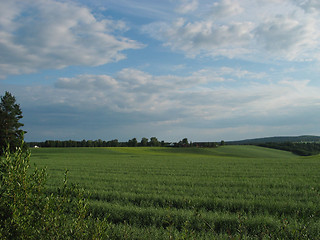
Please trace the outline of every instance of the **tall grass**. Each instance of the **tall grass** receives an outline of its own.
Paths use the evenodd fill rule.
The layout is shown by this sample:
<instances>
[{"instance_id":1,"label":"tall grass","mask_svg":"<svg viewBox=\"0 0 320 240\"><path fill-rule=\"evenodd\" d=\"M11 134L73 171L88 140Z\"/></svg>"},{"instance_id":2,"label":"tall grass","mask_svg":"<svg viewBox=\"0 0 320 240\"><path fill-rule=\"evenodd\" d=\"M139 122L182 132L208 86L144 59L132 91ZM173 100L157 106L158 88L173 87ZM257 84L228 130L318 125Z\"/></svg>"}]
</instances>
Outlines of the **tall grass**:
<instances>
[{"instance_id":1,"label":"tall grass","mask_svg":"<svg viewBox=\"0 0 320 240\"><path fill-rule=\"evenodd\" d=\"M314 239L320 235L320 161L319 157L299 157L287 152L251 146L225 146L214 149L178 148L99 148L35 149L32 153L32 161L41 166L47 166L49 175L48 187L53 193L66 168L70 171L70 181L77 183L89 191L88 198L89 211L94 217L107 218L111 225L109 236L132 239L146 239L153 233L158 239L171 238L207 239L232 237L236 238L261 239L265 238Z\"/></svg>"}]
</instances>

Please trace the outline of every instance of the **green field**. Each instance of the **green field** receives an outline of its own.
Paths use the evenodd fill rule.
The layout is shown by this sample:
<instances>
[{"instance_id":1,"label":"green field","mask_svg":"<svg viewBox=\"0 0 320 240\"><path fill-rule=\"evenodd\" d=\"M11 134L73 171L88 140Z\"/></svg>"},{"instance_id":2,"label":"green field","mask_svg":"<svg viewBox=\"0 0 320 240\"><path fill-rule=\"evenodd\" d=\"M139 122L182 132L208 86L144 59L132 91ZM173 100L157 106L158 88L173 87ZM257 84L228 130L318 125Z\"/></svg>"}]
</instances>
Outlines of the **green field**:
<instances>
[{"instance_id":1,"label":"green field","mask_svg":"<svg viewBox=\"0 0 320 240\"><path fill-rule=\"evenodd\" d=\"M53 191L62 182L65 170L69 169L69 182L77 183L89 192L90 210L95 217L107 217L110 222L110 238L115 239L230 239L268 239L272 238L287 239L317 239L320 235L320 156L300 157L287 152L252 146L225 146L211 149L201 148L45 148L32 150L31 162L40 167L46 167L49 174L48 187Z\"/></svg>"}]
</instances>

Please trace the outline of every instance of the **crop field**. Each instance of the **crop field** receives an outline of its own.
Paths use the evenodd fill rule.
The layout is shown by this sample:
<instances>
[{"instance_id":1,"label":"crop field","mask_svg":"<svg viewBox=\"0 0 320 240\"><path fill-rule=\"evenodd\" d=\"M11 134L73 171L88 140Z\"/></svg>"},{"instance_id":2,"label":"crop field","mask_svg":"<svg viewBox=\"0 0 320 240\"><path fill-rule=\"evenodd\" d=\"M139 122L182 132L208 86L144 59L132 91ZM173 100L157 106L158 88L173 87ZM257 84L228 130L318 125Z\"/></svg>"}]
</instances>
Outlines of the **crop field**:
<instances>
[{"instance_id":1,"label":"crop field","mask_svg":"<svg viewBox=\"0 0 320 240\"><path fill-rule=\"evenodd\" d=\"M49 176L47 186L53 191L62 182L65 170L69 170L69 182L78 184L88 192L90 211L95 217L106 217L110 223L109 235L111 239L268 239L318 239L320 235L320 156L300 157L287 152L252 146L224 146L217 148L162 148L158 147L138 148L41 148L32 150L31 162L41 168L46 166Z\"/></svg>"}]
</instances>

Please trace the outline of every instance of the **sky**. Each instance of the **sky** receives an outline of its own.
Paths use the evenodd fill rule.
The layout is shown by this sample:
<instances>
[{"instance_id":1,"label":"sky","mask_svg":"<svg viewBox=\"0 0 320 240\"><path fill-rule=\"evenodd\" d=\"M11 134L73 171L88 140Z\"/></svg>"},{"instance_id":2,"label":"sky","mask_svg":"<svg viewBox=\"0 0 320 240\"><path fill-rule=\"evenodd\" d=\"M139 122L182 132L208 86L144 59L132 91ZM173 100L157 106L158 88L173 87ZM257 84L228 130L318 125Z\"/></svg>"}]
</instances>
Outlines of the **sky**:
<instances>
[{"instance_id":1,"label":"sky","mask_svg":"<svg viewBox=\"0 0 320 240\"><path fill-rule=\"evenodd\" d=\"M320 135L319 121L320 115L320 1L315 0L100 0L0 0L0 96L8 91L14 95L22 110L26 141L101 139L126 141L133 138L152 137L167 141L178 141L186 137L192 141L206 141L237 140L271 136Z\"/></svg>"}]
</instances>

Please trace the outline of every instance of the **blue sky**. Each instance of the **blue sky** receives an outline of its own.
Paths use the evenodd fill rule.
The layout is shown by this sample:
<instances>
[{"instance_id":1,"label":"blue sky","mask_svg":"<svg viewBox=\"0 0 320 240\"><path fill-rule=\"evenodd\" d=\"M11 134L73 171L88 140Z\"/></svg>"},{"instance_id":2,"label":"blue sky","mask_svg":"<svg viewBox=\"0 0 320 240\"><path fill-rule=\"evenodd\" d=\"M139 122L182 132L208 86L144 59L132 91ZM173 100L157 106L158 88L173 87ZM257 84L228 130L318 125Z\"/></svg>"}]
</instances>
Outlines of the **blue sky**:
<instances>
[{"instance_id":1,"label":"blue sky","mask_svg":"<svg viewBox=\"0 0 320 240\"><path fill-rule=\"evenodd\" d=\"M316 0L167 0L160 1L140 0L70 0L0 0L0 96L7 90L15 96L23 111L27 141L41 141L49 139L69 140L96 139L125 141L129 139L156 136L159 140L177 141L185 137L193 141L210 141L233 140L280 135L320 134L319 126L320 110L320 2Z\"/></svg>"}]
</instances>

